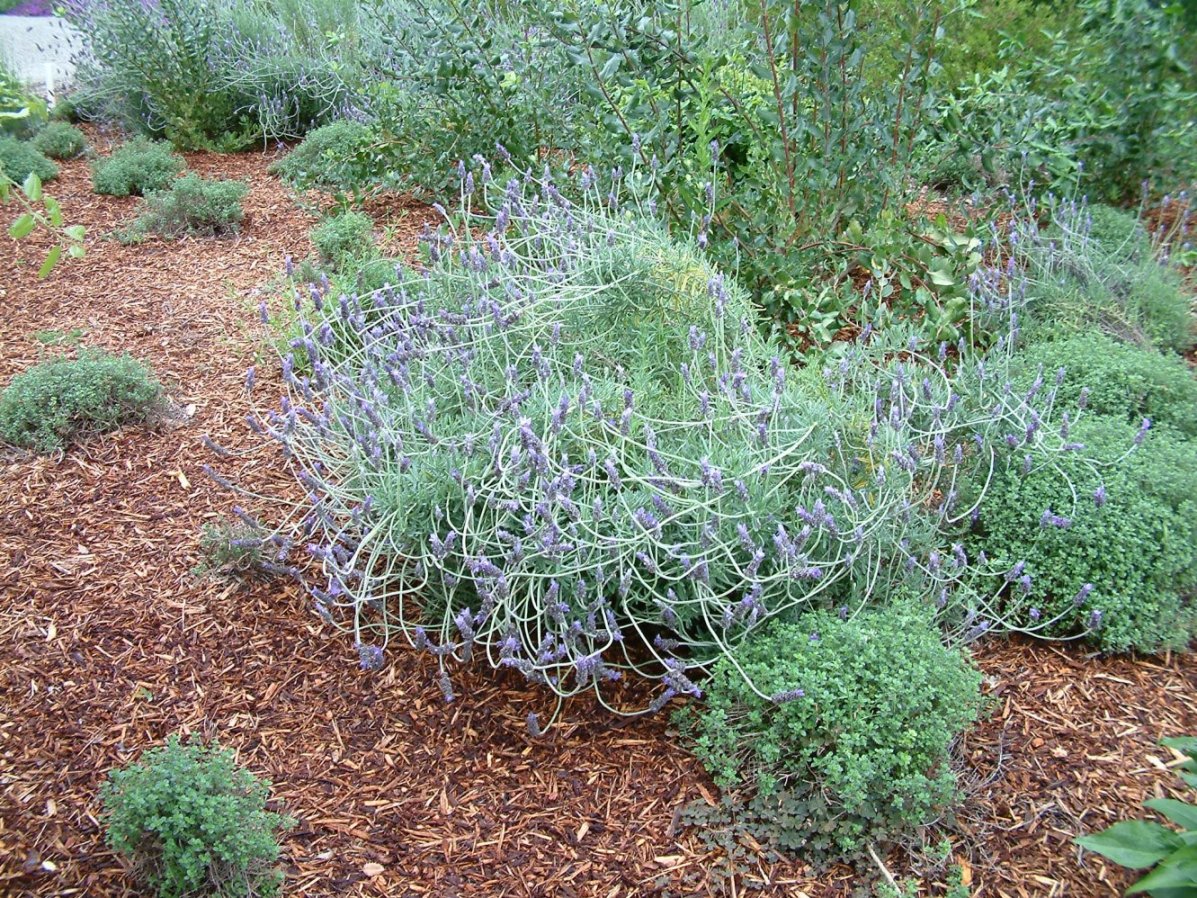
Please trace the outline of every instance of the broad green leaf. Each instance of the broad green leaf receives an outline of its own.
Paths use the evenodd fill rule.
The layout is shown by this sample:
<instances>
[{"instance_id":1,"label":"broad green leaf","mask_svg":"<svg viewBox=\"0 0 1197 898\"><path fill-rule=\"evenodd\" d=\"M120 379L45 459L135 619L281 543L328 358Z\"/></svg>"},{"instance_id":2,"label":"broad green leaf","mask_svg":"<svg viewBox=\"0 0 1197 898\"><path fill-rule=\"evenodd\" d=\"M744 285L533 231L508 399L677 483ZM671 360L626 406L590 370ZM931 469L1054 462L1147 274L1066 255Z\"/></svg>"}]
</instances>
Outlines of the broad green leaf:
<instances>
[{"instance_id":1,"label":"broad green leaf","mask_svg":"<svg viewBox=\"0 0 1197 898\"><path fill-rule=\"evenodd\" d=\"M1144 802L1144 806L1158 812L1174 823L1188 830L1197 830L1197 806L1174 799L1162 798L1157 798Z\"/></svg>"},{"instance_id":2,"label":"broad green leaf","mask_svg":"<svg viewBox=\"0 0 1197 898\"><path fill-rule=\"evenodd\" d=\"M53 197L47 195L43 197L43 204L49 217L51 226L56 228L62 226L63 220L60 205Z\"/></svg>"},{"instance_id":3,"label":"broad green leaf","mask_svg":"<svg viewBox=\"0 0 1197 898\"><path fill-rule=\"evenodd\" d=\"M953 286L956 282L954 278L949 274L933 268L929 273L931 281L934 285L944 287Z\"/></svg>"},{"instance_id":4,"label":"broad green leaf","mask_svg":"<svg viewBox=\"0 0 1197 898\"><path fill-rule=\"evenodd\" d=\"M62 247L56 245L49 252L38 273L38 278L45 278L50 274L60 259L62 254Z\"/></svg>"},{"instance_id":5,"label":"broad green leaf","mask_svg":"<svg viewBox=\"0 0 1197 898\"><path fill-rule=\"evenodd\" d=\"M76 259L81 259L85 257L85 250L83 246L79 244L73 244L67 249L69 257Z\"/></svg>"},{"instance_id":6,"label":"broad green leaf","mask_svg":"<svg viewBox=\"0 0 1197 898\"><path fill-rule=\"evenodd\" d=\"M1156 889L1186 889L1197 890L1197 847L1187 847L1172 854L1150 873L1138 881L1127 891L1128 895Z\"/></svg>"},{"instance_id":7,"label":"broad green leaf","mask_svg":"<svg viewBox=\"0 0 1197 898\"><path fill-rule=\"evenodd\" d=\"M1104 831L1075 839L1076 843L1089 850L1105 856L1121 866L1132 868L1143 868L1152 866L1183 845L1178 835L1170 829L1160 824L1148 821L1124 821L1115 824Z\"/></svg>"},{"instance_id":8,"label":"broad green leaf","mask_svg":"<svg viewBox=\"0 0 1197 898\"><path fill-rule=\"evenodd\" d=\"M34 216L29 213L24 213L13 222L9 229L9 233L12 238L18 240L23 238L32 232L36 223Z\"/></svg>"},{"instance_id":9,"label":"broad green leaf","mask_svg":"<svg viewBox=\"0 0 1197 898\"><path fill-rule=\"evenodd\" d=\"M81 225L73 225L65 228L63 233L69 238L76 241L80 241L84 240L86 231L85 227Z\"/></svg>"},{"instance_id":10,"label":"broad green leaf","mask_svg":"<svg viewBox=\"0 0 1197 898\"><path fill-rule=\"evenodd\" d=\"M39 202L42 198L42 182L35 172L30 172L22 184L22 190L31 202Z\"/></svg>"}]
</instances>

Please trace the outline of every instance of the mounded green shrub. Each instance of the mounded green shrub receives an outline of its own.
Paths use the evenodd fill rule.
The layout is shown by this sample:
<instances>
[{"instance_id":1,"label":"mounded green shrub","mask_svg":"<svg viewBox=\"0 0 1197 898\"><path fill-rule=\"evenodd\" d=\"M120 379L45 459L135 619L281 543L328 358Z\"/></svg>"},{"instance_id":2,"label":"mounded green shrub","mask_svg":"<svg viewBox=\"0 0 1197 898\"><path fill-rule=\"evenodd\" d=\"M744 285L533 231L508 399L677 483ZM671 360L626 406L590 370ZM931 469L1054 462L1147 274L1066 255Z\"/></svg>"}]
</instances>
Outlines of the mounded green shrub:
<instances>
[{"instance_id":1,"label":"mounded green shrub","mask_svg":"<svg viewBox=\"0 0 1197 898\"><path fill-rule=\"evenodd\" d=\"M116 196L145 195L154 191L168 188L184 167L184 161L172 151L169 144L138 137L123 145L106 158L97 159L93 166L93 185L96 193Z\"/></svg>"},{"instance_id":2,"label":"mounded green shrub","mask_svg":"<svg viewBox=\"0 0 1197 898\"><path fill-rule=\"evenodd\" d=\"M1164 425L1197 437L1197 380L1189 366L1181 357L1118 342L1104 335L1095 333L1074 335L1060 340L1032 345L1018 355L1021 384L1027 389L1041 372L1048 384L1053 384L1060 368L1065 370L1064 380L1055 386L1058 406L1074 407L1082 402L1091 413L1120 418L1137 426L1145 416L1156 425Z\"/></svg>"},{"instance_id":3,"label":"mounded green shrub","mask_svg":"<svg viewBox=\"0 0 1197 898\"><path fill-rule=\"evenodd\" d=\"M339 268L345 263L365 258L375 253L373 238L373 221L367 214L347 209L328 216L311 230L311 239L321 262Z\"/></svg>"},{"instance_id":4,"label":"mounded green shrub","mask_svg":"<svg viewBox=\"0 0 1197 898\"><path fill-rule=\"evenodd\" d=\"M56 121L48 124L30 141L36 149L51 159L63 160L76 158L85 152L87 145L86 137L80 129L64 121Z\"/></svg>"},{"instance_id":5,"label":"mounded green shrub","mask_svg":"<svg viewBox=\"0 0 1197 898\"><path fill-rule=\"evenodd\" d=\"M822 611L805 615L793 623L776 623L735 649L733 659L721 659L705 689L705 702L682 714L696 754L721 787L736 790L752 829L783 850L796 850L812 861L854 856L873 841L897 838L930 820L956 797L956 783L949 756L954 738L975 719L980 707L980 673L958 652L944 646L934 625L917 612L898 605L867 610L848 620Z\"/></svg>"},{"instance_id":6,"label":"mounded green shrub","mask_svg":"<svg viewBox=\"0 0 1197 898\"><path fill-rule=\"evenodd\" d=\"M295 189L306 190L314 188L336 193L349 193L366 188L377 182L389 168L379 152L379 138L374 129L364 123L342 120L315 129L297 146L285 156L272 164L270 170Z\"/></svg>"},{"instance_id":7,"label":"mounded green shrub","mask_svg":"<svg viewBox=\"0 0 1197 898\"><path fill-rule=\"evenodd\" d=\"M168 189L151 192L146 198L146 209L128 230L119 235L123 242L136 242L151 233L168 238L176 238L184 236L221 236L238 232L244 217L242 201L248 192L248 185L240 181L208 180L190 173L173 181Z\"/></svg>"},{"instance_id":8,"label":"mounded green shrub","mask_svg":"<svg viewBox=\"0 0 1197 898\"><path fill-rule=\"evenodd\" d=\"M148 751L138 763L111 773L101 792L109 846L132 862L135 873L162 898L188 898L198 895L244 898L277 895L283 876L274 866L280 852L276 832L290 825L289 819L265 809L271 785L236 765L233 753L214 744L182 743L172 736L165 746Z\"/></svg>"},{"instance_id":9,"label":"mounded green shrub","mask_svg":"<svg viewBox=\"0 0 1197 898\"><path fill-rule=\"evenodd\" d=\"M1187 646L1197 621L1192 599L1197 583L1197 444L1166 428L1137 435L1136 428L1122 420L1094 416L1072 428L1071 437L1086 448L1084 453L1069 452L1031 459L1030 468L1023 467L1017 453L992 482L972 537L973 553L984 551L995 570L1011 571L1001 608L1003 618L1048 636L1069 637L1086 631L1088 639L1105 651L1156 651ZM1126 455L1140 437L1143 443Z\"/></svg>"},{"instance_id":10,"label":"mounded green shrub","mask_svg":"<svg viewBox=\"0 0 1197 898\"><path fill-rule=\"evenodd\" d=\"M12 444L41 451L56 450L88 433L111 431L123 425L148 421L160 410L163 399L162 387L148 368L127 355L115 356L101 352L85 352L77 359L59 358L41 363L15 376L0 397L0 437Z\"/></svg>"},{"instance_id":11,"label":"mounded green shrub","mask_svg":"<svg viewBox=\"0 0 1197 898\"><path fill-rule=\"evenodd\" d=\"M30 144L11 137L0 137L0 172L18 184L23 182L30 173L36 174L43 182L54 179L58 173L58 168L54 163Z\"/></svg>"},{"instance_id":12,"label":"mounded green shrub","mask_svg":"<svg viewBox=\"0 0 1197 898\"><path fill-rule=\"evenodd\" d=\"M1142 261L1151 255L1151 243L1145 228L1135 215L1124 210L1102 204L1089 206L1087 223L1089 240L1103 252L1130 261Z\"/></svg>"}]
</instances>

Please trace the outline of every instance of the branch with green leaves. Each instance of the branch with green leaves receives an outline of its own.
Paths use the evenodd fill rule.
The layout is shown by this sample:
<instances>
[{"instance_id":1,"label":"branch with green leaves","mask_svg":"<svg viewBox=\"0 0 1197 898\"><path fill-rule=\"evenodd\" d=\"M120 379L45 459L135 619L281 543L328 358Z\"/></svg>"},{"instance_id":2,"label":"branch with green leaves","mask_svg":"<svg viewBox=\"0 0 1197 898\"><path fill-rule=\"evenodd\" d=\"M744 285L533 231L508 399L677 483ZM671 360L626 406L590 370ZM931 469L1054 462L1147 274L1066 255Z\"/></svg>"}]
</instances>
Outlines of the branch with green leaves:
<instances>
[{"instance_id":1,"label":"branch with green leaves","mask_svg":"<svg viewBox=\"0 0 1197 898\"><path fill-rule=\"evenodd\" d=\"M13 199L23 210L13 221L8 230L9 236L16 240L24 239L39 228L50 232L56 239L56 243L47 254L38 272L39 277L47 277L59 263L64 253L71 258L83 258L85 229L82 225L65 225L60 205L53 197L44 193L41 179L31 172L21 185L0 174L0 203L6 204Z\"/></svg>"}]
</instances>

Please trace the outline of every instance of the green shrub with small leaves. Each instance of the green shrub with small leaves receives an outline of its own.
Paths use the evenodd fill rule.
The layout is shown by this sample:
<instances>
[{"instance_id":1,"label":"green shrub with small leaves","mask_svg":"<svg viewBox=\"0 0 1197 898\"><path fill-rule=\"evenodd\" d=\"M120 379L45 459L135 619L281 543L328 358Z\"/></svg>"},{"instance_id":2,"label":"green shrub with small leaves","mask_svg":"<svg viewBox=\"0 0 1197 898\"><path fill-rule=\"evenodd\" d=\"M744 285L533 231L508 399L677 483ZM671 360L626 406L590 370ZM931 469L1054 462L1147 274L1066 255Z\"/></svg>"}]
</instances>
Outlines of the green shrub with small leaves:
<instances>
[{"instance_id":1,"label":"green shrub with small leaves","mask_svg":"<svg viewBox=\"0 0 1197 898\"><path fill-rule=\"evenodd\" d=\"M1074 407L1085 397L1084 403L1089 412L1122 419L1137 426L1145 416L1155 424L1171 427L1191 437L1197 437L1197 378L1181 356L1119 342L1100 333L1073 335L1060 340L1031 345L1019 354L1016 363L1020 385L1026 390L1040 376L1055 387L1057 404ZM1065 374L1059 384L1054 383L1061 368Z\"/></svg>"},{"instance_id":2,"label":"green shrub with small leaves","mask_svg":"<svg viewBox=\"0 0 1197 898\"><path fill-rule=\"evenodd\" d=\"M242 202L248 191L248 185L241 181L209 180L190 173L175 180L168 189L153 191L147 195L145 211L129 228L118 235L122 242L137 243L150 233L170 239L186 236L222 236L238 232L244 217Z\"/></svg>"},{"instance_id":3,"label":"green shrub with small leaves","mask_svg":"<svg viewBox=\"0 0 1197 898\"><path fill-rule=\"evenodd\" d=\"M169 144L138 137L123 145L106 158L98 159L93 165L93 185L96 193L116 196L145 195L154 191L168 188L184 167L184 161L172 151Z\"/></svg>"},{"instance_id":4,"label":"green shrub with small leaves","mask_svg":"<svg viewBox=\"0 0 1197 898\"><path fill-rule=\"evenodd\" d=\"M270 170L296 190L318 189L340 195L366 191L382 182L391 168L386 144L373 127L359 122L342 120L315 129L308 134L304 141L271 166Z\"/></svg>"},{"instance_id":5,"label":"green shrub with small leaves","mask_svg":"<svg viewBox=\"0 0 1197 898\"><path fill-rule=\"evenodd\" d=\"M896 838L925 823L954 800L956 783L948 754L955 737L975 719L980 707L980 673L959 653L944 646L935 627L918 612L898 605L867 610L846 621L824 611L805 615L793 623L776 623L716 665L702 705L681 715L697 755L722 788L741 790L746 802L741 816L755 820L755 832L783 850L796 850L812 861L855 856L871 842Z\"/></svg>"},{"instance_id":6,"label":"green shrub with small leaves","mask_svg":"<svg viewBox=\"0 0 1197 898\"><path fill-rule=\"evenodd\" d=\"M196 572L236 577L270 573L267 552L268 534L261 528L239 519L228 519L204 525L200 534L200 547L204 560Z\"/></svg>"},{"instance_id":7,"label":"green shrub with small leaves","mask_svg":"<svg viewBox=\"0 0 1197 898\"><path fill-rule=\"evenodd\" d=\"M158 413L164 401L162 387L148 368L127 355L115 356L101 352L84 352L76 359L58 358L43 362L15 376L0 397L0 437L12 444L41 451L51 451L90 433L111 431L125 424L147 422Z\"/></svg>"},{"instance_id":8,"label":"green shrub with small leaves","mask_svg":"<svg viewBox=\"0 0 1197 898\"><path fill-rule=\"evenodd\" d=\"M311 230L311 239L321 262L339 269L347 263L375 255L373 235L373 222L369 216L359 211L345 210L329 215Z\"/></svg>"},{"instance_id":9,"label":"green shrub with small leaves","mask_svg":"<svg viewBox=\"0 0 1197 898\"><path fill-rule=\"evenodd\" d=\"M32 173L44 182L54 179L58 173L58 168L54 163L30 144L11 137L0 137L0 172L19 185Z\"/></svg>"},{"instance_id":10,"label":"green shrub with small leaves","mask_svg":"<svg viewBox=\"0 0 1197 898\"><path fill-rule=\"evenodd\" d=\"M1143 803L1145 807L1156 812L1173 824L1175 828L1153 821L1125 821L1117 823L1101 832L1075 839L1081 847L1102 855L1122 866L1134 869L1153 868L1127 891L1127 895L1145 893L1155 898L1191 898L1197 894L1197 803L1157 796ZM1197 737L1162 738L1161 744L1185 756L1177 772L1186 785L1197 791Z\"/></svg>"},{"instance_id":11,"label":"green shrub with small leaves","mask_svg":"<svg viewBox=\"0 0 1197 898\"><path fill-rule=\"evenodd\" d=\"M65 160L75 158L83 154L87 148L86 138L80 129L64 121L56 121L50 123L37 134L31 142L36 149L51 159Z\"/></svg>"},{"instance_id":12,"label":"green shrub with small leaves","mask_svg":"<svg viewBox=\"0 0 1197 898\"><path fill-rule=\"evenodd\" d=\"M271 785L236 765L233 754L216 744L182 743L172 736L165 746L148 751L138 763L111 773L101 792L109 846L131 861L136 874L162 898L190 898L197 895L246 898L278 894L283 876L275 866L279 853L276 831L291 825L289 819L265 809Z\"/></svg>"},{"instance_id":13,"label":"green shrub with small leaves","mask_svg":"<svg viewBox=\"0 0 1197 898\"><path fill-rule=\"evenodd\" d=\"M1091 416L1071 428L1071 436L1085 451L1024 456L1022 449L1012 451L1007 468L993 477L972 534L972 553L985 551L994 570L1010 572L1000 611L1003 619L1048 637L1070 637L1082 634L1105 651L1183 649L1194 635L1197 617L1192 600L1197 583L1197 444L1165 426L1145 432L1117 417Z\"/></svg>"}]
</instances>

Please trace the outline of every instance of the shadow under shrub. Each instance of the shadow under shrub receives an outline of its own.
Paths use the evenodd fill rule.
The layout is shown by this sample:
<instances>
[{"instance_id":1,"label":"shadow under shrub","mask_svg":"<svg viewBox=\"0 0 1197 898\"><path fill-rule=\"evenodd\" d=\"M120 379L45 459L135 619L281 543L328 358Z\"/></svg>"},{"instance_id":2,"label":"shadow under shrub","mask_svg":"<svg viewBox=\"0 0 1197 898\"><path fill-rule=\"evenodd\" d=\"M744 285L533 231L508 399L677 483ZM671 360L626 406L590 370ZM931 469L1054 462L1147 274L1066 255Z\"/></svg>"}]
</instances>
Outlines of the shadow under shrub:
<instances>
[{"instance_id":1,"label":"shadow under shrub","mask_svg":"<svg viewBox=\"0 0 1197 898\"><path fill-rule=\"evenodd\" d=\"M144 138L135 138L117 149L109 157L96 160L92 168L94 190L99 194L118 196L143 195L169 187L184 167L184 161L170 149L169 144L151 141Z\"/></svg>"},{"instance_id":2,"label":"shadow under shrub","mask_svg":"<svg viewBox=\"0 0 1197 898\"><path fill-rule=\"evenodd\" d=\"M173 181L169 189L154 191L146 196L146 209L130 227L117 235L123 243L136 243L151 233L170 239L186 236L221 236L237 233L244 218L242 201L248 192L248 185L240 181L208 180L191 173Z\"/></svg>"},{"instance_id":3,"label":"shadow under shrub","mask_svg":"<svg viewBox=\"0 0 1197 898\"><path fill-rule=\"evenodd\" d=\"M949 753L956 736L974 721L980 708L980 673L958 652L944 646L932 621L916 611L895 606L868 610L846 620L826 612L807 614L790 623L775 623L719 662L705 688L705 701L679 714L696 754L721 787L731 790L738 815L756 837L783 851L797 851L814 863L861 854L870 843L898 838L927 823L952 803L957 791Z\"/></svg>"},{"instance_id":4,"label":"shadow under shrub","mask_svg":"<svg viewBox=\"0 0 1197 898\"><path fill-rule=\"evenodd\" d=\"M1084 455L1074 452L1028 456L1013 453L991 483L971 538L973 551L984 551L995 570L1009 570L998 616L1042 637L1083 637L1106 651L1183 649L1193 637L1197 616L1192 601L1197 584L1197 444L1166 427L1145 431L1116 418L1095 416L1072 427L1071 438L1086 447Z\"/></svg>"},{"instance_id":5,"label":"shadow under shrub","mask_svg":"<svg viewBox=\"0 0 1197 898\"><path fill-rule=\"evenodd\" d=\"M149 421L159 413L164 402L162 388L149 369L129 356L115 356L102 352L84 351L77 359L59 358L41 363L15 376L0 398L0 437L12 444L41 451L51 451L90 433L111 431L123 425Z\"/></svg>"},{"instance_id":6,"label":"shadow under shrub","mask_svg":"<svg viewBox=\"0 0 1197 898\"><path fill-rule=\"evenodd\" d=\"M187 898L198 894L235 898L256 898L277 894L284 876L274 866L280 852L275 831L290 826L289 819L265 809L271 785L236 765L232 752L215 744L182 743L173 735L165 746L148 751L138 763L111 773L101 792L109 846L132 862L135 873L162 898Z\"/></svg>"}]
</instances>

